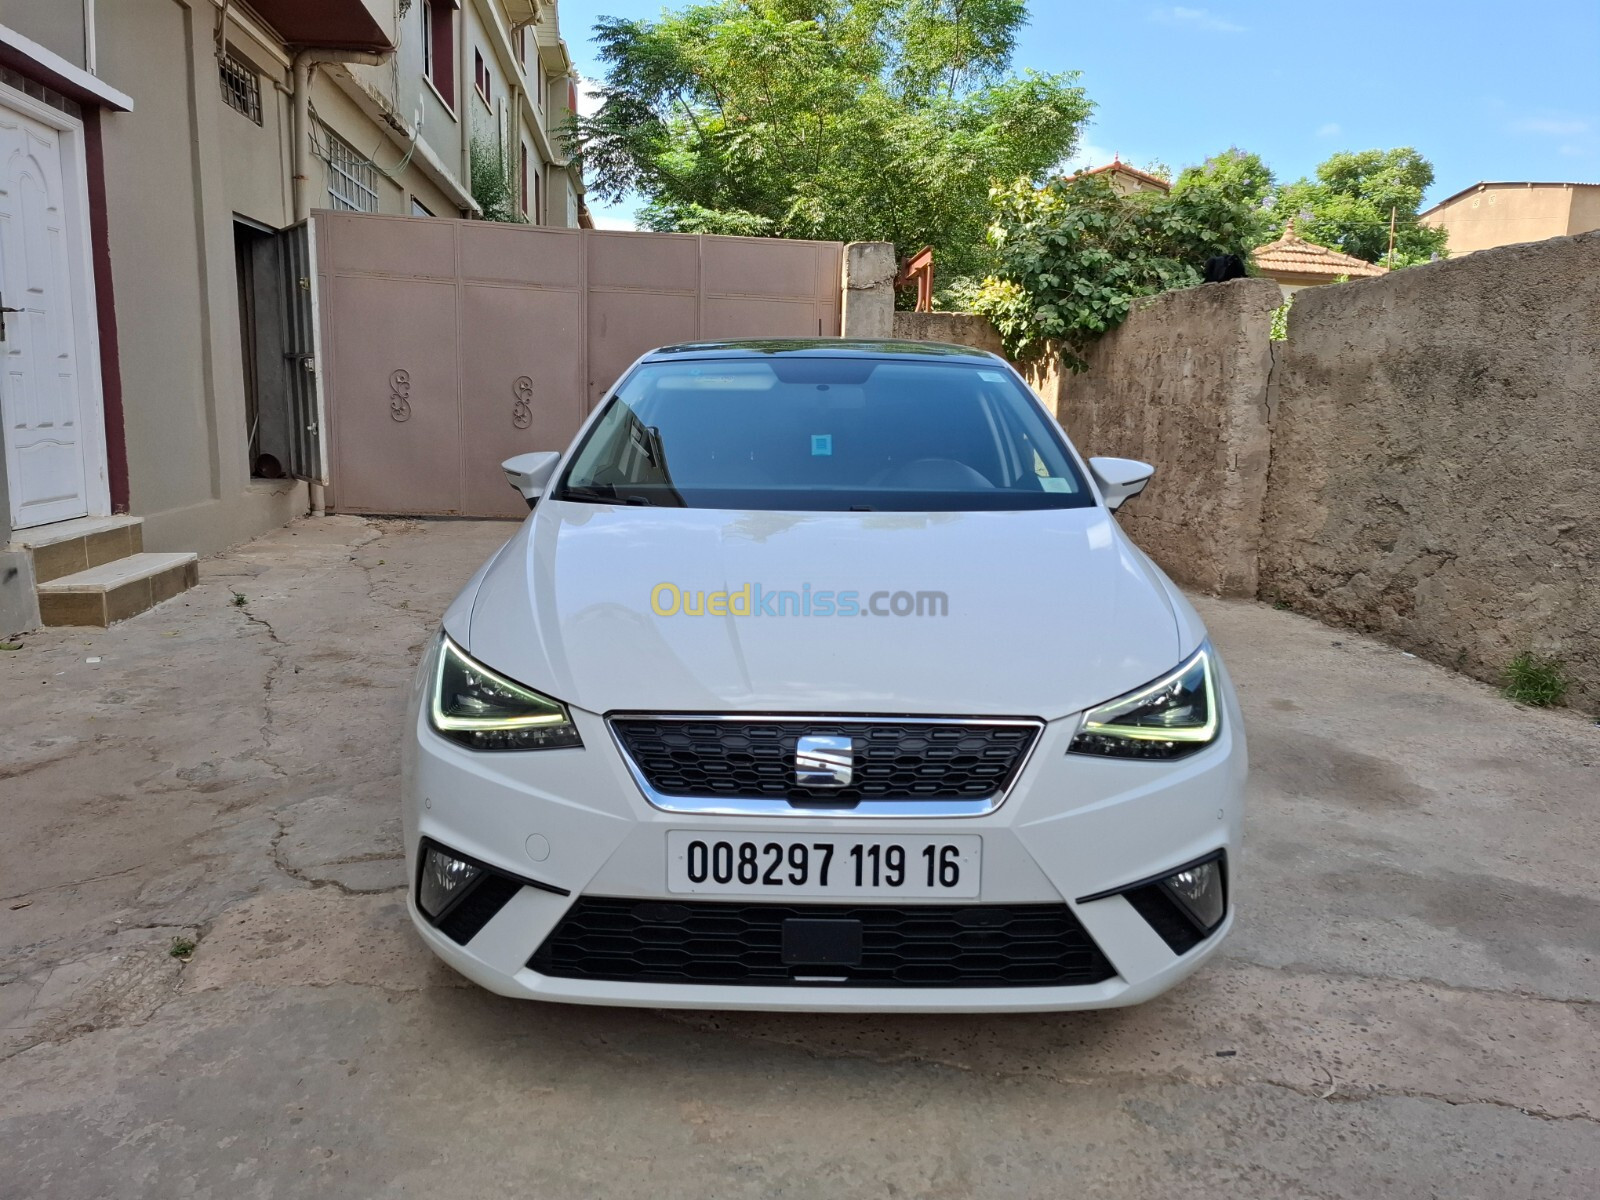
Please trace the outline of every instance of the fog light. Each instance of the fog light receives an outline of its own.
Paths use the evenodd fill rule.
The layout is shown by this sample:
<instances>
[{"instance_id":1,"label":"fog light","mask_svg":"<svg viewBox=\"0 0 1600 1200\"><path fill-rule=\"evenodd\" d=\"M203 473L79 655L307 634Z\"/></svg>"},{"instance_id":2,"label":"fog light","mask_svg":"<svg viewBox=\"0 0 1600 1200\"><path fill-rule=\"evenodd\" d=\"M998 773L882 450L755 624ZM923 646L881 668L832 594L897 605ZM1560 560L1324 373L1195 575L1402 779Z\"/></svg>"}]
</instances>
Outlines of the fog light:
<instances>
[{"instance_id":1,"label":"fog light","mask_svg":"<svg viewBox=\"0 0 1600 1200\"><path fill-rule=\"evenodd\" d=\"M464 893L483 872L480 867L452 856L440 848L430 845L425 851L418 896L418 905L431 920L436 920L454 900Z\"/></svg>"},{"instance_id":2,"label":"fog light","mask_svg":"<svg viewBox=\"0 0 1600 1200\"><path fill-rule=\"evenodd\" d=\"M1213 859L1185 869L1163 879L1160 884L1168 893L1188 914L1203 931L1210 933L1222 920L1226 911L1226 899L1221 860Z\"/></svg>"}]
</instances>

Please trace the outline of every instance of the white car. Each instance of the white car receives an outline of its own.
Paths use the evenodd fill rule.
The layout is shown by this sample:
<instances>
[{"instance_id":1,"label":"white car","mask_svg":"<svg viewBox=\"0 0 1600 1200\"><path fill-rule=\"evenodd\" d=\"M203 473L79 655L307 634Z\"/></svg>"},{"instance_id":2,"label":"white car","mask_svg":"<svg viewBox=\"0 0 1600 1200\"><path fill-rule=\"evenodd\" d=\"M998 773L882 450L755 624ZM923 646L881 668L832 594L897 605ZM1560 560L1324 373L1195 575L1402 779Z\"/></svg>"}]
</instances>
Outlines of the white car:
<instances>
[{"instance_id":1,"label":"white car","mask_svg":"<svg viewBox=\"0 0 1600 1200\"><path fill-rule=\"evenodd\" d=\"M461 973L500 995L582 1003L721 1009L980 1012L1094 1008L1140 1003L1177 983L1214 952L1230 926L1246 769L1245 739L1235 694L1195 610L1120 530L1111 511L1144 486L1152 468L1126 459L1081 459L1026 384L1001 358L950 345L820 341L685 344L654 351L632 366L563 454L524 454L504 467L534 511L451 605L417 673L404 741L404 824L413 922L431 949Z\"/></svg>"}]
</instances>

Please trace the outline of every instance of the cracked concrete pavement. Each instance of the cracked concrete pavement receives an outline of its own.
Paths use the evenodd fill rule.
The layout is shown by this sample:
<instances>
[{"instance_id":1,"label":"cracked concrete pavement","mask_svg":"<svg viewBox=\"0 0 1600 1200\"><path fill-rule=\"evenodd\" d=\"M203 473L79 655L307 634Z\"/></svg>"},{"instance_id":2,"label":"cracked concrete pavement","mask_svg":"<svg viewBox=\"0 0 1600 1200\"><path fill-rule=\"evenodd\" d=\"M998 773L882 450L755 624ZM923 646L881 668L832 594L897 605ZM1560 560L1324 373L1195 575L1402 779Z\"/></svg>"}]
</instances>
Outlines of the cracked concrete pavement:
<instances>
[{"instance_id":1,"label":"cracked concrete pavement","mask_svg":"<svg viewBox=\"0 0 1600 1200\"><path fill-rule=\"evenodd\" d=\"M0 917L0 1198L398 1196L448 1192L542 1196L765 1197L1003 1196L1590 1197L1600 1192L1600 730L1576 713L1520 710L1486 688L1371 641L1255 604L1201 601L1250 719L1253 778L1237 930L1221 958L1172 993L1138 1009L1092 1014L990 1017L804 1017L589 1009L508 1002L470 986L420 949L405 920L396 787L398 718L413 662L453 592L511 529L495 523L371 521L345 517L302 522L204 564L195 590L109 631L47 630L0 657ZM169 954L175 937L198 943L187 964Z\"/></svg>"}]
</instances>

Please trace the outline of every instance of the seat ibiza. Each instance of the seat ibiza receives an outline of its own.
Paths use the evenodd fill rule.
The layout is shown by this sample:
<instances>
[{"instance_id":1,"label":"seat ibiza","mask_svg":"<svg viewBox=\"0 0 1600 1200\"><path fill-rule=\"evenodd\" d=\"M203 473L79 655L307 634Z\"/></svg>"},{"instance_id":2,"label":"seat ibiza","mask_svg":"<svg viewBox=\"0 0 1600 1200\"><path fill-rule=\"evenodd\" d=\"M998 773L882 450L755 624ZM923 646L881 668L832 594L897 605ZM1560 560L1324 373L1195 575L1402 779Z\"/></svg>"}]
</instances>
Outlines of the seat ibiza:
<instances>
[{"instance_id":1,"label":"seat ibiza","mask_svg":"<svg viewBox=\"0 0 1600 1200\"><path fill-rule=\"evenodd\" d=\"M1214 952L1229 926L1247 764L1235 693L1195 610L1121 531L1111 511L1142 488L1152 468L1126 459L1081 458L1022 379L1001 358L950 345L821 341L676 345L647 354L624 375L565 453L524 454L504 466L533 513L453 601L417 672L404 740L404 821L412 916L425 943L461 973L500 995L601 1004L770 1010L975 1011L1058 1010L1136 1004L1175 984Z\"/></svg>"}]
</instances>

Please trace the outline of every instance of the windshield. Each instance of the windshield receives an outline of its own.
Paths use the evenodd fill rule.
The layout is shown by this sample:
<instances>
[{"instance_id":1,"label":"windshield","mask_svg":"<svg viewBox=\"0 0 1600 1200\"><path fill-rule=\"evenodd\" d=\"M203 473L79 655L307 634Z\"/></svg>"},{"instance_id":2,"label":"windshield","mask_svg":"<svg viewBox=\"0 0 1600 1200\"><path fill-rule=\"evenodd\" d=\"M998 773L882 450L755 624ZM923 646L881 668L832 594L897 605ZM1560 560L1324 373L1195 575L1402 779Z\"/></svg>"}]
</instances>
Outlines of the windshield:
<instances>
[{"instance_id":1,"label":"windshield","mask_svg":"<svg viewBox=\"0 0 1600 1200\"><path fill-rule=\"evenodd\" d=\"M590 429L554 498L597 503L801 511L971 511L1087 507L1095 502L1062 440L1021 382L1000 366L879 359L778 356L643 364L627 378Z\"/></svg>"}]
</instances>

